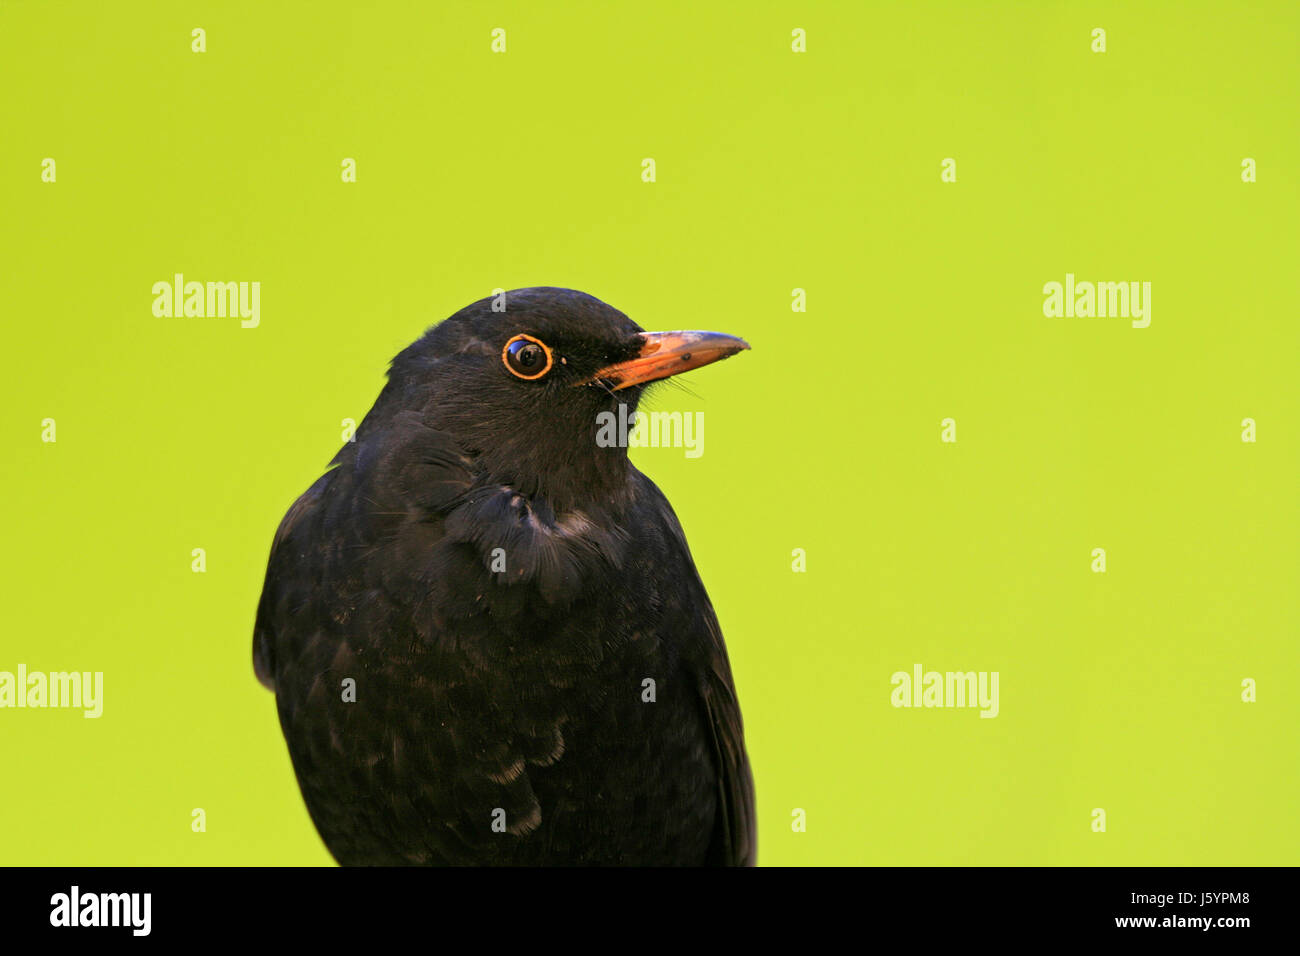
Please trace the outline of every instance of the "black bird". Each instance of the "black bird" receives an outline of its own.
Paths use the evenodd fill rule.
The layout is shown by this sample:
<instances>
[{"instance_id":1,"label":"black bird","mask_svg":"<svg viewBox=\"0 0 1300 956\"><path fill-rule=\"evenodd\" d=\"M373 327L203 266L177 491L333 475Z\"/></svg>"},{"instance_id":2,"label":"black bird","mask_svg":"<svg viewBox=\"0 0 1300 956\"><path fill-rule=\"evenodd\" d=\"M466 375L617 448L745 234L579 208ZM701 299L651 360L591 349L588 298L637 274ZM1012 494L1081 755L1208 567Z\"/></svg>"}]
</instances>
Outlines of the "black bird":
<instances>
[{"instance_id":1,"label":"black bird","mask_svg":"<svg viewBox=\"0 0 1300 956\"><path fill-rule=\"evenodd\" d=\"M280 721L306 806L327 847L340 864L752 865L755 855L754 797L740 714L723 637L676 516L662 492L627 460L627 448L597 440L603 412L627 416L649 383L747 350L742 339L710 332L645 332L622 313L588 294L555 287L506 292L504 312L484 298L433 327L392 361L387 383L351 442L285 516L274 539L254 631L254 663L258 678L275 691Z\"/></svg>"}]
</instances>

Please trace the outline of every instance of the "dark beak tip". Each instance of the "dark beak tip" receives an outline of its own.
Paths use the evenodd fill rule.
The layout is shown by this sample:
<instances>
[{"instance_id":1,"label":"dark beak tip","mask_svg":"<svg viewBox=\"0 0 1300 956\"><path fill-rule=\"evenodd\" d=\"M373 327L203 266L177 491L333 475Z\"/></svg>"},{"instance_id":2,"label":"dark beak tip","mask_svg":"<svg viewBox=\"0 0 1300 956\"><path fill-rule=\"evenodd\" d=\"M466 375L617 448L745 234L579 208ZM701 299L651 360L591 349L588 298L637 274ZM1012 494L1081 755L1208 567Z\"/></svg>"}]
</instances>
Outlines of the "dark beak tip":
<instances>
[{"instance_id":1,"label":"dark beak tip","mask_svg":"<svg viewBox=\"0 0 1300 956\"><path fill-rule=\"evenodd\" d=\"M704 333L701 340L695 346L696 350L701 350L711 349L721 353L726 357L751 349L750 343L742 338L723 333Z\"/></svg>"}]
</instances>

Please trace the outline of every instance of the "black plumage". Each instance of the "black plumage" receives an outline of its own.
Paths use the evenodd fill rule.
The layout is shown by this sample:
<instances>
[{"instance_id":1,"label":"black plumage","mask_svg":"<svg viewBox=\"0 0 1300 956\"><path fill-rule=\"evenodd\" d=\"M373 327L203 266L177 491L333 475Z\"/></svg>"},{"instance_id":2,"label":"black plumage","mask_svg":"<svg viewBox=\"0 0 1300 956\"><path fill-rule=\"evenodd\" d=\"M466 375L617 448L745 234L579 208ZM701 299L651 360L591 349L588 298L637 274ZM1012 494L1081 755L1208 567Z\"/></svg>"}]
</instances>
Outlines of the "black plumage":
<instances>
[{"instance_id":1,"label":"black plumage","mask_svg":"<svg viewBox=\"0 0 1300 956\"><path fill-rule=\"evenodd\" d=\"M258 678L275 690L280 721L306 805L329 850L342 864L753 864L755 852L754 798L739 709L721 631L674 512L660 490L628 461L626 448L597 443L598 414L634 406L648 382L734 354L745 342L712 333L645 333L625 315L593 297L569 289L533 288L506 293L504 313L485 298L438 324L394 359L382 395L330 468L289 510L275 536L255 625L254 658Z\"/></svg>"}]
</instances>

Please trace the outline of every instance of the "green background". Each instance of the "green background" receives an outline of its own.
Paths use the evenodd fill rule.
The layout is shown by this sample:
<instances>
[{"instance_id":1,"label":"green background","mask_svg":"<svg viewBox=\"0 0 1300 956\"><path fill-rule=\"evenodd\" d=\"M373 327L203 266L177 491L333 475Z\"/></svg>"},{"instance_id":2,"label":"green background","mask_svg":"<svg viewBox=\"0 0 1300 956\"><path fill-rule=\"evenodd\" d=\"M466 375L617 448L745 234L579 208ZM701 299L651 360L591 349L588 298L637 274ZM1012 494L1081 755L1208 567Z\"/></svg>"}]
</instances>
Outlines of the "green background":
<instances>
[{"instance_id":1,"label":"green background","mask_svg":"<svg viewBox=\"0 0 1300 956\"><path fill-rule=\"evenodd\" d=\"M650 409L706 412L704 457L665 447L633 453L677 508L729 642L757 784L761 864L1293 864L1300 861L1297 446L1300 10L1294 3L510 4L1 3L0 10L0 306L4 313L0 669L104 671L104 717L87 721L76 711L0 710L0 862L28 864L329 864L300 799L269 695L252 677L250 629L277 520L337 451L343 417L361 418L377 394L388 359L432 323L499 287L561 284L599 295L647 328L706 328L746 336L754 350L652 394ZM261 281L261 327L245 331L236 319L154 318L151 285L177 272L199 281ZM1044 318L1042 285L1069 272L1082 279L1152 281L1153 321ZM925 669L999 671L1002 714L890 707L891 673ZM1241 182L1242 157L1258 160L1258 183ZM490 52L492 28L507 29L507 54ZM191 53L191 28L207 29L207 53ZM341 183L342 158L357 159L358 183ZM939 442L943 418L957 420L958 443ZM1107 29L1107 53L1090 52L1092 28ZM57 159L57 183L40 182L42 158ZM1092 548L1106 548L1108 572L1091 573ZM39 440L44 417L57 419L57 444ZM957 159L957 183L939 181L943 158ZM194 547L207 549L207 574L190 572ZM791 549L807 549L807 573L791 572ZM1258 443L1240 441L1244 417L1258 421ZM792 28L807 30L807 53L791 53ZM1245 677L1258 681L1258 703L1239 700ZM1108 832L1091 832L1092 808L1107 810ZM641 182L642 158L657 160L657 183ZM793 288L807 289L807 313L791 312ZM206 809L207 832L190 831L193 807ZM792 809L807 811L807 833L792 832Z\"/></svg>"}]
</instances>

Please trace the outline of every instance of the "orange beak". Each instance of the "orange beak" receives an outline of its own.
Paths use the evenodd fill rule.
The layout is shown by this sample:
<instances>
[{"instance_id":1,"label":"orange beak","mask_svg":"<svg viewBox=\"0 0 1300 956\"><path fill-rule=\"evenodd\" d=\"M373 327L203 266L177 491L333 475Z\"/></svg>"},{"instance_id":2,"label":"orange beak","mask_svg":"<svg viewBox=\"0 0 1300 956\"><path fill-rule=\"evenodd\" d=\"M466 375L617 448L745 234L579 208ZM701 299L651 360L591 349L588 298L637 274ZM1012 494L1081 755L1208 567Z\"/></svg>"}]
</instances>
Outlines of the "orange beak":
<instances>
[{"instance_id":1,"label":"orange beak","mask_svg":"<svg viewBox=\"0 0 1300 956\"><path fill-rule=\"evenodd\" d=\"M603 381L611 390L617 390L666 378L673 375L713 363L750 348L749 344L738 337L707 331L640 332L643 345L635 358L603 368L597 372L589 382Z\"/></svg>"}]
</instances>

